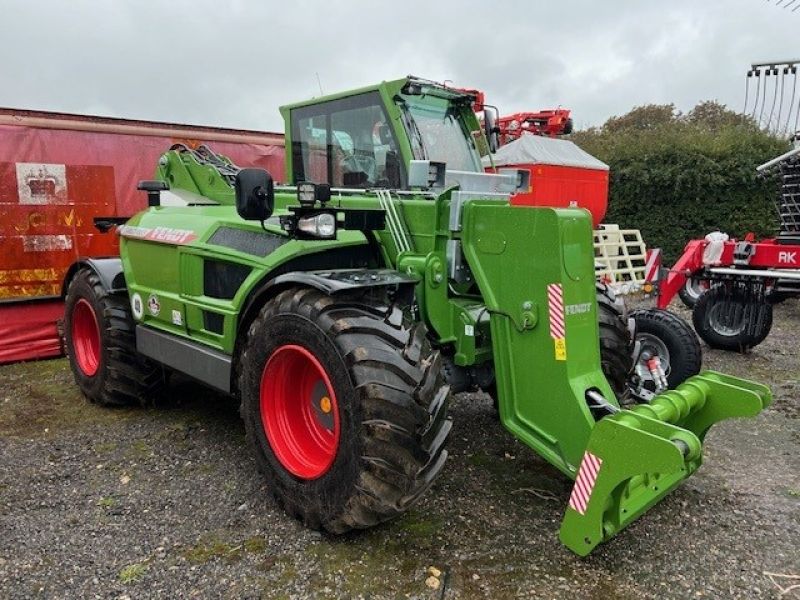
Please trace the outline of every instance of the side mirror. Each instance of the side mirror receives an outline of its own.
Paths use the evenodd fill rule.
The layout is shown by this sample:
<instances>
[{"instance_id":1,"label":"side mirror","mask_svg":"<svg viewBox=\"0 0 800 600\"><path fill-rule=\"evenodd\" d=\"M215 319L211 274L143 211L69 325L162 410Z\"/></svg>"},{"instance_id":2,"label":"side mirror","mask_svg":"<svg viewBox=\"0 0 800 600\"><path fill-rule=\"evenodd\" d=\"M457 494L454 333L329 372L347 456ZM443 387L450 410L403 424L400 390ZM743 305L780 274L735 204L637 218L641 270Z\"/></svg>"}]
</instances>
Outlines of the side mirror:
<instances>
[{"instance_id":1,"label":"side mirror","mask_svg":"<svg viewBox=\"0 0 800 600\"><path fill-rule=\"evenodd\" d=\"M485 132L489 147L490 153L495 153L499 147L499 131L496 125L496 114L494 108L484 105L484 120Z\"/></svg>"},{"instance_id":2,"label":"side mirror","mask_svg":"<svg viewBox=\"0 0 800 600\"><path fill-rule=\"evenodd\" d=\"M243 168L237 174L235 180L235 191L237 212L242 219L264 221L272 215L274 208L274 187L272 178L266 170L255 168Z\"/></svg>"}]
</instances>

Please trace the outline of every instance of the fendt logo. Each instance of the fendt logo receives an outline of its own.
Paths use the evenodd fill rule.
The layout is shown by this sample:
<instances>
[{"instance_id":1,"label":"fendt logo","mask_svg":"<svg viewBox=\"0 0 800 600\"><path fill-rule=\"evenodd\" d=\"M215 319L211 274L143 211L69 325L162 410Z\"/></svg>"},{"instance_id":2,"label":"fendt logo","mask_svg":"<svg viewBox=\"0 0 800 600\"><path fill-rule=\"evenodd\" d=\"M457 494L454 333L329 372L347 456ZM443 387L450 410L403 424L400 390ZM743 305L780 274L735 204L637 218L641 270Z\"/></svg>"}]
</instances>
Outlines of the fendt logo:
<instances>
[{"instance_id":1,"label":"fendt logo","mask_svg":"<svg viewBox=\"0 0 800 600\"><path fill-rule=\"evenodd\" d=\"M778 253L778 262L786 264L797 264L797 251L791 252L786 251L782 251Z\"/></svg>"}]
</instances>

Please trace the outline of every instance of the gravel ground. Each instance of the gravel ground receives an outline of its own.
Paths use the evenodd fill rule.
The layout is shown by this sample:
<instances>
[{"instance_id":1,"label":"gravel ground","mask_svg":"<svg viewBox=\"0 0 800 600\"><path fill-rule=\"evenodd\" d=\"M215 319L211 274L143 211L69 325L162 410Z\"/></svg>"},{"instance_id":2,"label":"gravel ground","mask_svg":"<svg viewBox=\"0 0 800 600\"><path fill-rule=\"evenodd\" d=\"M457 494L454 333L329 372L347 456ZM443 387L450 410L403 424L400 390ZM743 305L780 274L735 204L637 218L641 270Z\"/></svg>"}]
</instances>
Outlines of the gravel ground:
<instances>
[{"instance_id":1,"label":"gravel ground","mask_svg":"<svg viewBox=\"0 0 800 600\"><path fill-rule=\"evenodd\" d=\"M556 535L571 486L568 480L502 430L485 395L459 395L451 410L455 423L450 445L451 458L443 476L421 502L399 520L372 530L336 538L306 530L273 505L244 443L243 427L232 404L189 382L177 382L171 389L171 402L159 408L108 410L89 405L77 394L65 359L0 367L0 598L189 598L350 598L512 598L778 598L782 587L800 583L800 428L800 359L796 345L800 322L800 303L778 305L775 326L767 341L747 356L706 350L706 366L771 384L777 399L759 418L719 424L707 437L704 466L668 498L588 558L580 559L561 546ZM800 598L800 586L781 596Z\"/></svg>"}]
</instances>

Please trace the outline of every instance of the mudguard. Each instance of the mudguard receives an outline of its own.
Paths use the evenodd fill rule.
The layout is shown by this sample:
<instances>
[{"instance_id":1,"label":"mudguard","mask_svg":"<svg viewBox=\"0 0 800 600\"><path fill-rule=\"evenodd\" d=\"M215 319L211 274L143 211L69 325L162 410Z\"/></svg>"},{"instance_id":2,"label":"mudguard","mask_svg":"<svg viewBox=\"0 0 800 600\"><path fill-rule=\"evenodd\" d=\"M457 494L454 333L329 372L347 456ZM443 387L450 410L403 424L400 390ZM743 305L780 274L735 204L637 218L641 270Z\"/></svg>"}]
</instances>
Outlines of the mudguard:
<instances>
[{"instance_id":1,"label":"mudguard","mask_svg":"<svg viewBox=\"0 0 800 600\"><path fill-rule=\"evenodd\" d=\"M303 272L291 272L278 276L267 284L266 289L289 284L297 284L315 288L327 294L332 295L346 291L364 288L391 287L406 288L415 286L418 282L417 278L389 269L349 269L345 270L338 270Z\"/></svg>"},{"instance_id":2,"label":"mudguard","mask_svg":"<svg viewBox=\"0 0 800 600\"><path fill-rule=\"evenodd\" d=\"M81 258L71 265L64 279L61 294L65 298L67 290L72 279L81 268L90 268L99 278L104 290L108 293L117 293L126 292L127 288L121 259L117 257L109 258Z\"/></svg>"}]
</instances>

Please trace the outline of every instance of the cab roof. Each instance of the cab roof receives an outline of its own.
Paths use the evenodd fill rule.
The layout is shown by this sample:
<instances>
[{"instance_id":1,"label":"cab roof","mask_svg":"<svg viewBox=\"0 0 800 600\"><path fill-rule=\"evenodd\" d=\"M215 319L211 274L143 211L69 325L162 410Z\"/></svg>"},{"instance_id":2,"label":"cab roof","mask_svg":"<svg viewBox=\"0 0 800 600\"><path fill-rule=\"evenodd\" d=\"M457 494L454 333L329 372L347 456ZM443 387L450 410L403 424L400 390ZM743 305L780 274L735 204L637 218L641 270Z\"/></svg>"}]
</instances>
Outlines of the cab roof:
<instances>
[{"instance_id":1,"label":"cab roof","mask_svg":"<svg viewBox=\"0 0 800 600\"><path fill-rule=\"evenodd\" d=\"M445 84L410 75L403 78L381 82L376 84L333 94L312 98L308 100L281 106L280 110L282 114L293 109L321 104L330 101L375 91L382 92L390 98L400 93L411 95L427 95L469 103L475 100L475 94L456 88L450 87Z\"/></svg>"}]
</instances>

